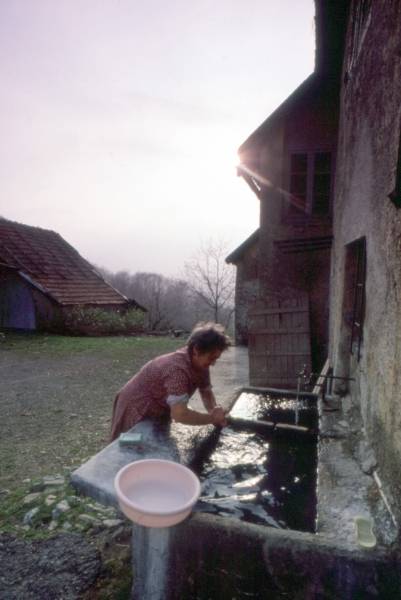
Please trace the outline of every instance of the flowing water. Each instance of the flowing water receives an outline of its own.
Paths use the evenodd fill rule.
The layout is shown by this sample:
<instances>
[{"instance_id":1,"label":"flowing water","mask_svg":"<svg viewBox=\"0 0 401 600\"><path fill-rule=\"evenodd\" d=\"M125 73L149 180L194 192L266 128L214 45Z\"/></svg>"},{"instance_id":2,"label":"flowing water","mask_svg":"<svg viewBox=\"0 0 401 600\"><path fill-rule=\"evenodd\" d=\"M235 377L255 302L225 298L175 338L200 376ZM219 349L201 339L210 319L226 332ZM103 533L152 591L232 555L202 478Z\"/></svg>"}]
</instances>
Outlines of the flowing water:
<instances>
[{"instance_id":1,"label":"flowing water","mask_svg":"<svg viewBox=\"0 0 401 600\"><path fill-rule=\"evenodd\" d=\"M242 520L282 528L315 532L316 508L317 445L316 436L262 434L251 430L235 431L227 426L216 439L214 449L210 455L202 461L202 466L198 470L202 483L201 506L204 511L236 517ZM294 424L298 412L298 424L307 427L317 427L317 412L315 407L311 408L307 400L299 400L255 394L242 393L230 414L241 419L255 419Z\"/></svg>"}]
</instances>

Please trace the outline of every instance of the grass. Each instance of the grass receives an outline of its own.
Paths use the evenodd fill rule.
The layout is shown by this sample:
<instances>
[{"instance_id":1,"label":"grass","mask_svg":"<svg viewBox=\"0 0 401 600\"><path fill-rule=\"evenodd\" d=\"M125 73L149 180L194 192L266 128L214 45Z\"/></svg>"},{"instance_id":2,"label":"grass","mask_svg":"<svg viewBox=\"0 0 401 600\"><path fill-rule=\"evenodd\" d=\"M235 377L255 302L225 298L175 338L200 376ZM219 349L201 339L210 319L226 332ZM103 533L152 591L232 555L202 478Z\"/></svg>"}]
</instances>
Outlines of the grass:
<instances>
[{"instance_id":1,"label":"grass","mask_svg":"<svg viewBox=\"0 0 401 600\"><path fill-rule=\"evenodd\" d=\"M46 334L10 332L6 334L5 338L0 347L0 351L11 351L19 356L23 355L27 358L50 355L65 356L78 355L82 353L92 353L104 355L115 352L125 356L128 346L134 355L134 359L148 358L160 353L171 351L184 343L168 337L150 336L124 336L86 337L67 336Z\"/></svg>"},{"instance_id":2,"label":"grass","mask_svg":"<svg viewBox=\"0 0 401 600\"><path fill-rule=\"evenodd\" d=\"M0 533L11 533L27 539L45 539L55 534L46 527L52 516L52 508L41 504L31 528L25 531L22 525L24 516L31 507L26 498L43 476L60 474L67 477L65 486L58 491L43 492L53 493L58 501L67 498L72 507L67 519L75 525L81 512L86 512L90 498L81 500L76 506L71 504L74 491L68 484L68 473L108 444L113 400L117 391L142 365L155 356L172 351L184 344L182 340L164 337L71 337L52 335L7 333L0 341ZM111 542L107 531L94 532L81 530L100 551L103 569L95 584L82 596L83 600L125 600L131 597L132 570L130 555L131 533ZM57 531L62 530L62 515ZM37 500L32 500L32 506L37 506Z\"/></svg>"},{"instance_id":3,"label":"grass","mask_svg":"<svg viewBox=\"0 0 401 600\"><path fill-rule=\"evenodd\" d=\"M2 383L0 394L0 409L2 417L0 424L0 490L16 491L27 480L72 469L97 452L108 443L113 399L120 387L146 362L157 355L172 351L184 343L180 340L164 337L72 337L38 334L19 334L11 333L0 342L0 376Z\"/></svg>"}]
</instances>

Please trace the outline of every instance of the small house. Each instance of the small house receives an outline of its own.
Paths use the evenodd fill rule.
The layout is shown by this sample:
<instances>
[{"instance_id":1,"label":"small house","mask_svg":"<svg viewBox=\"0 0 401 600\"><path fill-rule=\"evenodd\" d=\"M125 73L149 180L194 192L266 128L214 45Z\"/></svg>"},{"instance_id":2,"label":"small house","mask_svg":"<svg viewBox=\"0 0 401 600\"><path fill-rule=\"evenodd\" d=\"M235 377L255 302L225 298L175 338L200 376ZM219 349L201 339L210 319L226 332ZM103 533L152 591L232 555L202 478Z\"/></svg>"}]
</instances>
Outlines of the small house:
<instances>
[{"instance_id":1,"label":"small house","mask_svg":"<svg viewBox=\"0 0 401 600\"><path fill-rule=\"evenodd\" d=\"M0 218L0 328L53 331L62 329L65 314L76 306L118 311L125 311L130 307L142 308L134 301L128 299L104 281L96 269L56 232L11 221Z\"/></svg>"},{"instance_id":2,"label":"small house","mask_svg":"<svg viewBox=\"0 0 401 600\"><path fill-rule=\"evenodd\" d=\"M248 312L251 374L265 384L284 381L284 366L278 357L285 356L292 369L297 365L289 359L296 356L299 363L306 356L305 335L309 337L312 347L312 365L318 369L324 359L334 375L333 394L347 407L346 416L357 410L361 415L363 432L376 460L369 465L397 525L401 519L401 226L401 3L384 0L354 0L334 2L316 1L316 71L240 147L240 173L261 203L259 246L259 304ZM306 319L300 318L302 313L310 315L310 331ZM291 343L291 328L298 345ZM304 292L304 302L297 301Z\"/></svg>"}]
</instances>

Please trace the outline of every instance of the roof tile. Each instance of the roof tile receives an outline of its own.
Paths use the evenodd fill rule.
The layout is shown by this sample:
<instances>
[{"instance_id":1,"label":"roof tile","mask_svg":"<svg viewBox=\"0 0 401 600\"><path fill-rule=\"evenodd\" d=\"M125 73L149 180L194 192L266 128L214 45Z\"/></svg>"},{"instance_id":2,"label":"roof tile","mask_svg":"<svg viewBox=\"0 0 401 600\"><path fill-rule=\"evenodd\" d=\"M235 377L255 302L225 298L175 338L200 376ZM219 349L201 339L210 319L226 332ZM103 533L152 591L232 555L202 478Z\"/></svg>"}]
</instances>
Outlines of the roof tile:
<instances>
[{"instance_id":1,"label":"roof tile","mask_svg":"<svg viewBox=\"0 0 401 600\"><path fill-rule=\"evenodd\" d=\"M0 263L17 269L28 277L34 284L39 285L46 291L49 296L62 305L81 304L112 305L123 305L127 304L127 299L103 280L90 263L80 256L78 252L57 233L52 231L10 221L0 218Z\"/></svg>"}]
</instances>

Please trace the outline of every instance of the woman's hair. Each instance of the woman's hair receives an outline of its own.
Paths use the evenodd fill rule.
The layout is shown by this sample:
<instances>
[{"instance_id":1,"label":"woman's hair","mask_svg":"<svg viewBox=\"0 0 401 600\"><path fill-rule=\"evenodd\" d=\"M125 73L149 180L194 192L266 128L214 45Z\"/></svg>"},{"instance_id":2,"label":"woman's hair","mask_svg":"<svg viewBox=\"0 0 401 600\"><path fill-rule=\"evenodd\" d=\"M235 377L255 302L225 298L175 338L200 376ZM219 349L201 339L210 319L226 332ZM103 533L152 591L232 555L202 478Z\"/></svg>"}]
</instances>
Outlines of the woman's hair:
<instances>
[{"instance_id":1,"label":"woman's hair","mask_svg":"<svg viewBox=\"0 0 401 600\"><path fill-rule=\"evenodd\" d=\"M189 349L189 353L192 354L194 347L202 354L215 350L225 351L232 343L230 337L225 333L223 325L211 322L203 322L197 324L192 331L189 338L188 337L187 345Z\"/></svg>"}]
</instances>

